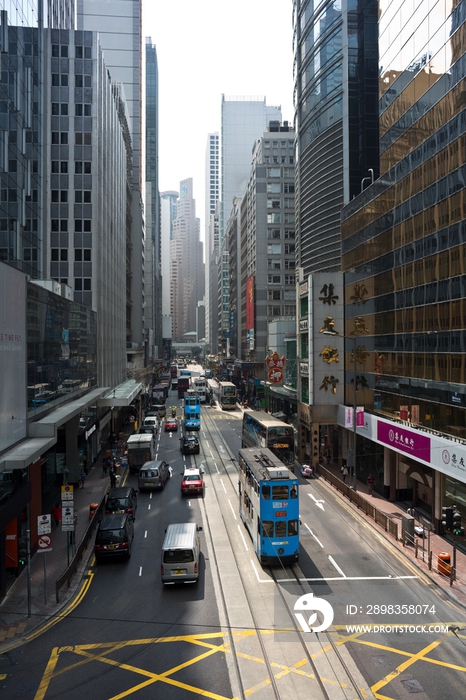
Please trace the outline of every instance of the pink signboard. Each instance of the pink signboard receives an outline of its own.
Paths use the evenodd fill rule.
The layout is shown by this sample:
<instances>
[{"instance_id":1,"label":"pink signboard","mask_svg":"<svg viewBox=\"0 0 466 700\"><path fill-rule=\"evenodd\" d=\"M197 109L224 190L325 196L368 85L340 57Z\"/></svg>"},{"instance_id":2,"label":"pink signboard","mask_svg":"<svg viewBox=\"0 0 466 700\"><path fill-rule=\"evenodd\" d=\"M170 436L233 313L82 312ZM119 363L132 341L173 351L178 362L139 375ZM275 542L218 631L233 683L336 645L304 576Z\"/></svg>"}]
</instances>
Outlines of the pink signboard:
<instances>
[{"instance_id":1,"label":"pink signboard","mask_svg":"<svg viewBox=\"0 0 466 700\"><path fill-rule=\"evenodd\" d=\"M388 446L396 449L410 456L424 461L430 464L431 452L431 439L423 435L413 432L408 429L388 424L381 421L377 421L377 438L379 442Z\"/></svg>"}]
</instances>

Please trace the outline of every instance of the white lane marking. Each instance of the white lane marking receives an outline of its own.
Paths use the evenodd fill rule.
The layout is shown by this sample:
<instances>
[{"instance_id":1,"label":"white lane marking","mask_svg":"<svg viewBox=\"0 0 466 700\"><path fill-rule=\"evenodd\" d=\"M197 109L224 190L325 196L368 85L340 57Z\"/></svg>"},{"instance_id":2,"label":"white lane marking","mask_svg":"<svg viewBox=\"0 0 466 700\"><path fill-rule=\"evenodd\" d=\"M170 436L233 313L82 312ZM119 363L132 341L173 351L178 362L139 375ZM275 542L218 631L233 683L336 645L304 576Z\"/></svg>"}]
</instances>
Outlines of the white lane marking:
<instances>
[{"instance_id":1,"label":"white lane marking","mask_svg":"<svg viewBox=\"0 0 466 700\"><path fill-rule=\"evenodd\" d=\"M250 551L248 549L248 545L244 537L241 526L239 524L238 526L238 530L244 545L246 551Z\"/></svg>"},{"instance_id":2,"label":"white lane marking","mask_svg":"<svg viewBox=\"0 0 466 700\"><path fill-rule=\"evenodd\" d=\"M299 582L336 582L343 581L341 582L358 581L382 581L380 580L398 581L412 579L417 579L418 577L413 575L407 576L392 576L388 576L356 577L333 577L309 578L305 577L299 578ZM251 560L256 576L258 583L274 583L274 579L260 579L253 561ZM296 579L286 578L281 579L276 579L276 583L291 583L296 582Z\"/></svg>"},{"instance_id":3,"label":"white lane marking","mask_svg":"<svg viewBox=\"0 0 466 700\"><path fill-rule=\"evenodd\" d=\"M308 530L310 533L321 547L324 548L324 546L313 532L305 522L304 525Z\"/></svg>"},{"instance_id":4,"label":"white lane marking","mask_svg":"<svg viewBox=\"0 0 466 700\"><path fill-rule=\"evenodd\" d=\"M255 563L252 559L251 562L251 563L256 576L256 578L259 583L262 582L262 581L259 576ZM269 580L272 581L272 579ZM265 580L264 581L265 583Z\"/></svg>"},{"instance_id":5,"label":"white lane marking","mask_svg":"<svg viewBox=\"0 0 466 700\"><path fill-rule=\"evenodd\" d=\"M148 510L152 509L151 508L151 504L148 505Z\"/></svg>"},{"instance_id":6,"label":"white lane marking","mask_svg":"<svg viewBox=\"0 0 466 700\"><path fill-rule=\"evenodd\" d=\"M316 506L317 506L323 511L324 511L324 507L323 506L324 500L322 499L316 499L313 494L309 493L308 492L308 496L310 496L314 501Z\"/></svg>"},{"instance_id":7,"label":"white lane marking","mask_svg":"<svg viewBox=\"0 0 466 700\"><path fill-rule=\"evenodd\" d=\"M234 519L237 520L236 514L234 509L229 499L228 498L228 502L230 506Z\"/></svg>"},{"instance_id":8,"label":"white lane marking","mask_svg":"<svg viewBox=\"0 0 466 700\"><path fill-rule=\"evenodd\" d=\"M220 444L218 449L220 449L218 450L222 453L225 452L224 448L222 444Z\"/></svg>"},{"instance_id":9,"label":"white lane marking","mask_svg":"<svg viewBox=\"0 0 466 700\"><path fill-rule=\"evenodd\" d=\"M139 570L139 576L142 576L142 565Z\"/></svg>"},{"instance_id":10,"label":"white lane marking","mask_svg":"<svg viewBox=\"0 0 466 700\"><path fill-rule=\"evenodd\" d=\"M219 470L217 465L214 461L214 465L216 469L217 473L219 473Z\"/></svg>"},{"instance_id":11,"label":"white lane marking","mask_svg":"<svg viewBox=\"0 0 466 700\"><path fill-rule=\"evenodd\" d=\"M145 531L144 538L147 538L147 531Z\"/></svg>"},{"instance_id":12,"label":"white lane marking","mask_svg":"<svg viewBox=\"0 0 466 700\"><path fill-rule=\"evenodd\" d=\"M333 558L332 556L328 555L329 560L333 565L338 572L345 578L346 578L346 576L342 570L337 564Z\"/></svg>"},{"instance_id":13,"label":"white lane marking","mask_svg":"<svg viewBox=\"0 0 466 700\"><path fill-rule=\"evenodd\" d=\"M210 448L210 446L208 441L206 441L206 445L209 450Z\"/></svg>"},{"instance_id":14,"label":"white lane marking","mask_svg":"<svg viewBox=\"0 0 466 700\"><path fill-rule=\"evenodd\" d=\"M153 494L151 490L150 495L150 499L151 501L152 497Z\"/></svg>"},{"instance_id":15,"label":"white lane marking","mask_svg":"<svg viewBox=\"0 0 466 700\"><path fill-rule=\"evenodd\" d=\"M223 479L220 480L225 493L227 493L227 491L224 484Z\"/></svg>"},{"instance_id":16,"label":"white lane marking","mask_svg":"<svg viewBox=\"0 0 466 700\"><path fill-rule=\"evenodd\" d=\"M214 456L211 450L210 452L212 460L214 457Z\"/></svg>"}]
</instances>

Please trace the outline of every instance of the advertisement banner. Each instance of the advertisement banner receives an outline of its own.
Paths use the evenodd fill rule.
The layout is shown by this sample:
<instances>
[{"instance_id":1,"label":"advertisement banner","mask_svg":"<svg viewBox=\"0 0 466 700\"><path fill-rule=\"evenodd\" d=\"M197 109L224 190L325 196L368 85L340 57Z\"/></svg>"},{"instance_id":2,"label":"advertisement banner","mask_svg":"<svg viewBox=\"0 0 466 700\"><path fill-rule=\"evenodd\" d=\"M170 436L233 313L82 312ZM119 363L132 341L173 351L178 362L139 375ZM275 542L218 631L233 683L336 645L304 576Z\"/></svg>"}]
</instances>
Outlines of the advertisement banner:
<instances>
[{"instance_id":1,"label":"advertisement banner","mask_svg":"<svg viewBox=\"0 0 466 700\"><path fill-rule=\"evenodd\" d=\"M429 463L431 459L431 441L430 437L424 436L405 428L391 425L381 421L377 421L377 437L378 441L390 447L393 447L402 452L414 458L421 459Z\"/></svg>"},{"instance_id":2,"label":"advertisement banner","mask_svg":"<svg viewBox=\"0 0 466 700\"><path fill-rule=\"evenodd\" d=\"M246 281L246 345L248 350L254 349L254 276L250 276Z\"/></svg>"}]
</instances>

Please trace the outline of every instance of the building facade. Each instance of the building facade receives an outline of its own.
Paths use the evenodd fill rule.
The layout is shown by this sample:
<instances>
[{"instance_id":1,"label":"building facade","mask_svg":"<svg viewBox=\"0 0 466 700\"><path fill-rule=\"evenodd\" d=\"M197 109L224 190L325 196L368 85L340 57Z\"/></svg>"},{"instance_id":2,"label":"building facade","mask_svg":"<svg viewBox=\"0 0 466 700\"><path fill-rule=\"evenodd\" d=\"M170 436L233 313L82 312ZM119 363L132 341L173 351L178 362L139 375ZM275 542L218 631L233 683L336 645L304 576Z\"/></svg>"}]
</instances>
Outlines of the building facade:
<instances>
[{"instance_id":1,"label":"building facade","mask_svg":"<svg viewBox=\"0 0 466 700\"><path fill-rule=\"evenodd\" d=\"M465 77L465 3L459 2L450 9L399 2L393 7L381 9L379 25L380 41L380 178L342 211L342 264L345 275L345 305L346 333L357 333L364 352L357 370L364 381L356 403L364 408L364 424L357 428L357 474L362 479L370 466L365 455L370 451L378 489L383 489L389 497L411 504L441 531L442 507L455 506L461 512L463 525L466 518L466 388L464 338L465 332L463 275L465 210L464 205L464 106L461 96ZM412 41L404 45L405 26L413 27ZM462 547L463 537L445 533ZM338 425L345 425L341 414Z\"/></svg>"},{"instance_id":2,"label":"building facade","mask_svg":"<svg viewBox=\"0 0 466 700\"><path fill-rule=\"evenodd\" d=\"M220 194L220 167L219 134L217 132L208 134L205 161L205 171L206 175L205 192L205 310L206 342L209 347L212 343L211 332L212 322L211 311L212 305L217 312L217 299L211 299L211 271L218 249L218 228L214 224L215 215Z\"/></svg>"}]
</instances>

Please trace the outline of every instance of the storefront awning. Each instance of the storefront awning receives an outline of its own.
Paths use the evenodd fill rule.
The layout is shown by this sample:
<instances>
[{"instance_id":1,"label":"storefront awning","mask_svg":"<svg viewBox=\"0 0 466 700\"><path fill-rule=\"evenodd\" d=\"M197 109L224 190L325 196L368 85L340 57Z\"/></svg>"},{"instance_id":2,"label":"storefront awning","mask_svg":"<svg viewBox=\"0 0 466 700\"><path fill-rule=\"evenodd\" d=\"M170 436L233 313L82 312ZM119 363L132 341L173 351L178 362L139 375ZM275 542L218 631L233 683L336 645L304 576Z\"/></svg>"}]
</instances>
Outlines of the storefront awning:
<instances>
[{"instance_id":1,"label":"storefront awning","mask_svg":"<svg viewBox=\"0 0 466 700\"><path fill-rule=\"evenodd\" d=\"M134 379L130 379L110 390L107 389L105 395L98 399L98 406L129 406L132 402L145 388L145 384Z\"/></svg>"},{"instance_id":2,"label":"storefront awning","mask_svg":"<svg viewBox=\"0 0 466 700\"><path fill-rule=\"evenodd\" d=\"M0 463L0 472L18 469L24 469L39 459L39 457L56 443L56 436L45 438L33 438L27 439L4 454Z\"/></svg>"},{"instance_id":3,"label":"storefront awning","mask_svg":"<svg viewBox=\"0 0 466 700\"><path fill-rule=\"evenodd\" d=\"M63 405L53 411L43 418L28 425L28 436L33 438L38 437L51 437L56 435L56 430L68 421L85 410L89 406L96 404L98 399L108 391L108 387L102 387L90 391L82 396Z\"/></svg>"}]
</instances>

